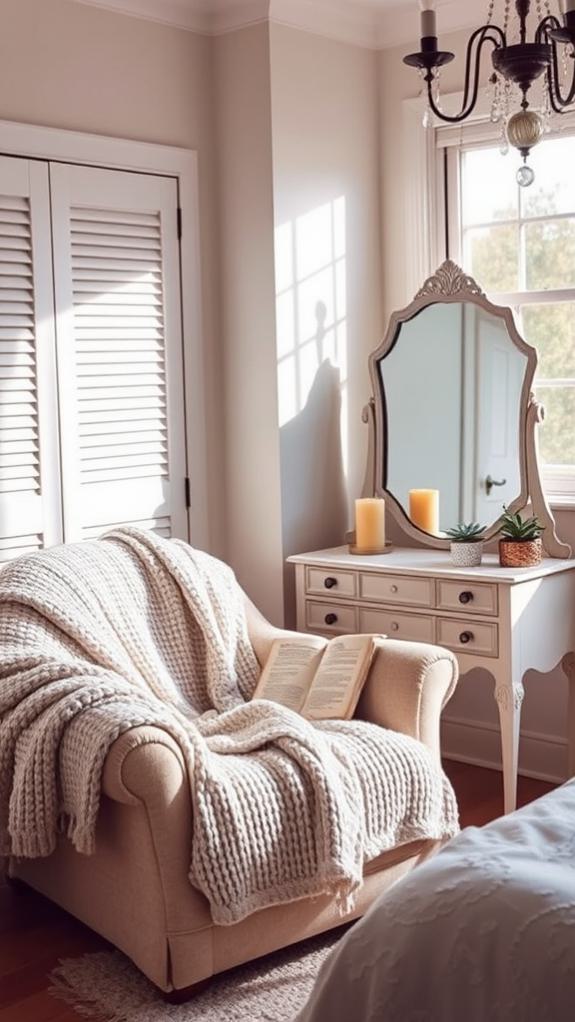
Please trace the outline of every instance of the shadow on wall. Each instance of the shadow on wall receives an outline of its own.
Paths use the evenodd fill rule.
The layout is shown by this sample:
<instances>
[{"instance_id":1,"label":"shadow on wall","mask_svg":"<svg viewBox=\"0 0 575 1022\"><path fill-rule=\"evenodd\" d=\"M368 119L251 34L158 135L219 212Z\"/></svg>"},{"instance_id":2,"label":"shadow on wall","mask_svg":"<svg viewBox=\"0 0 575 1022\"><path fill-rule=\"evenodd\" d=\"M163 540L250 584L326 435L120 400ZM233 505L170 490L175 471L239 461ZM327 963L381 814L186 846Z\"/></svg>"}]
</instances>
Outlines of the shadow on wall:
<instances>
[{"instance_id":1,"label":"shadow on wall","mask_svg":"<svg viewBox=\"0 0 575 1022\"><path fill-rule=\"evenodd\" d=\"M342 543L347 525L348 365L346 258L346 200L341 194L279 224L275 232L276 305L283 550L283 556ZM294 624L294 571L289 565L284 572L284 596L286 625Z\"/></svg>"},{"instance_id":2,"label":"shadow on wall","mask_svg":"<svg viewBox=\"0 0 575 1022\"><path fill-rule=\"evenodd\" d=\"M342 401L339 369L331 364L329 359L322 360L322 303L317 303L318 332L317 337L319 366L303 409L280 429L280 449L282 469L282 505L285 519L290 522L290 549L286 554L306 551L342 544L347 525L347 502L340 426ZM287 627L295 627L295 571L288 565L284 574L284 595Z\"/></svg>"}]
</instances>

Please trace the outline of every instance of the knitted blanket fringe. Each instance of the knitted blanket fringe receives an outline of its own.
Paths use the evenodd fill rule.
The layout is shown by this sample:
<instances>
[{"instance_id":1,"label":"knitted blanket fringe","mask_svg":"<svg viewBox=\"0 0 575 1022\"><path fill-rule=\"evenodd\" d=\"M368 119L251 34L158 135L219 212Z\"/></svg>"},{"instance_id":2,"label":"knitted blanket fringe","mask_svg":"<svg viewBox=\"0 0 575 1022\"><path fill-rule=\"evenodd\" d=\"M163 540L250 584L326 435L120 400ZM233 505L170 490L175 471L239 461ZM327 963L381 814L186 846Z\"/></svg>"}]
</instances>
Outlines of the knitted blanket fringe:
<instances>
[{"instance_id":1,"label":"knitted blanket fringe","mask_svg":"<svg viewBox=\"0 0 575 1022\"><path fill-rule=\"evenodd\" d=\"M452 788L424 746L408 737L359 721L336 721L313 725L280 705L250 700L260 671L247 632L244 595L228 566L178 540L169 541L142 530L124 527L99 540L53 548L12 561L0 573L0 854L29 857L51 855L62 832L81 853L93 852L104 762L110 747L123 732L141 725L156 725L171 734L182 750L188 773L194 820L189 880L208 897L214 923L231 924L269 905L327 893L335 894L343 911L351 906L366 861L395 845L422 838L441 839L457 833L457 808Z\"/></svg>"}]
</instances>

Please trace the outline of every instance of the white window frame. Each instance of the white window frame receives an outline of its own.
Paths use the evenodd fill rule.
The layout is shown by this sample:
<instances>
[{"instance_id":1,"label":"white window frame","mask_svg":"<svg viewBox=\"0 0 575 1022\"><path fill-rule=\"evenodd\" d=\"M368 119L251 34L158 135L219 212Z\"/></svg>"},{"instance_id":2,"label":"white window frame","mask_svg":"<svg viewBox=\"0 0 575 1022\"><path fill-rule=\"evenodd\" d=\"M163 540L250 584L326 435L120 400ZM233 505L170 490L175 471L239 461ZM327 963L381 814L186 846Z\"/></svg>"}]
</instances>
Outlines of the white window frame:
<instances>
[{"instance_id":1,"label":"white window frame","mask_svg":"<svg viewBox=\"0 0 575 1022\"><path fill-rule=\"evenodd\" d=\"M404 101L404 126L403 153L407 184L405 217L406 235L406 278L411 290L404 298L408 302L423 280L448 256L460 264L462 260L460 153L462 149L493 147L500 140L501 128L489 121L489 97L486 89L482 91L473 118L459 125L447 125L438 121L430 128L425 129L422 124L423 104L421 99ZM542 473L543 486L552 506L575 509L575 473L568 477L546 471ZM545 291L528 293L501 293L488 295L495 303L514 307L520 304L541 304L559 298L565 300L565 292ZM575 134L575 113L562 114L562 131L551 132L550 138L559 137L567 129ZM442 107L449 112L460 109L461 93L443 96Z\"/></svg>"},{"instance_id":2,"label":"white window frame","mask_svg":"<svg viewBox=\"0 0 575 1022\"><path fill-rule=\"evenodd\" d=\"M198 166L197 152L191 150L0 120L0 155L69 163L112 169L168 176L177 179L182 231L180 250L182 286L181 291L187 455L187 465L182 466L183 474L190 479L191 506L188 510L188 525L189 539L194 545L205 548L210 546L209 510L207 505L208 483L208 469L206 453L205 375L200 272Z\"/></svg>"}]
</instances>

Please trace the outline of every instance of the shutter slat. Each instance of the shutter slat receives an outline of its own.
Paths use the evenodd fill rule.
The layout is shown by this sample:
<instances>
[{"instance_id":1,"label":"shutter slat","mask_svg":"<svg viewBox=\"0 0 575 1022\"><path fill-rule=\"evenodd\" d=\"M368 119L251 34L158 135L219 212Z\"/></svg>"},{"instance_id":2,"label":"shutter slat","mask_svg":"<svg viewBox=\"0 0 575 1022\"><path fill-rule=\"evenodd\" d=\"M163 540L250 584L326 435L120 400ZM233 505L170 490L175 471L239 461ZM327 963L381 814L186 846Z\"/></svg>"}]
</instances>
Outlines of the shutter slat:
<instances>
[{"instance_id":1,"label":"shutter slat","mask_svg":"<svg viewBox=\"0 0 575 1022\"><path fill-rule=\"evenodd\" d=\"M161 302L161 288L160 283L149 280L142 280L141 274L109 274L101 270L99 276L92 274L88 271L77 271L75 278L74 295L90 294L90 300L99 300L103 302L110 302L134 295L141 295L153 297ZM108 285L107 289L102 289L102 283Z\"/></svg>"},{"instance_id":2,"label":"shutter slat","mask_svg":"<svg viewBox=\"0 0 575 1022\"><path fill-rule=\"evenodd\" d=\"M31 367L33 374L35 371L35 362L33 353L15 352L7 352L1 344L0 346L0 374L3 367Z\"/></svg>"},{"instance_id":3,"label":"shutter slat","mask_svg":"<svg viewBox=\"0 0 575 1022\"><path fill-rule=\"evenodd\" d=\"M36 391L36 382L34 376L30 379L9 377L5 378L0 375L0 393L7 396L2 396L3 401L29 400L29 394L35 395Z\"/></svg>"},{"instance_id":4,"label":"shutter slat","mask_svg":"<svg viewBox=\"0 0 575 1022\"><path fill-rule=\"evenodd\" d=\"M124 338L120 340L116 338L99 338L77 340L77 352L91 353L100 352L106 354L116 352L120 353L149 352L154 352L163 354L163 346L161 337L156 339Z\"/></svg>"},{"instance_id":5,"label":"shutter slat","mask_svg":"<svg viewBox=\"0 0 575 1022\"><path fill-rule=\"evenodd\" d=\"M74 231L72 248L73 254L80 253L101 257L105 254L117 258L121 256L139 258L139 250L143 251L147 259L154 253L158 253L158 259L161 252L161 240L155 232L149 232L148 237L140 237L129 232L122 234L87 233Z\"/></svg>"},{"instance_id":6,"label":"shutter slat","mask_svg":"<svg viewBox=\"0 0 575 1022\"><path fill-rule=\"evenodd\" d=\"M38 466L38 456L34 452L20 451L13 453L3 453L3 445L0 444L0 469L12 469L25 471L28 466Z\"/></svg>"},{"instance_id":7,"label":"shutter slat","mask_svg":"<svg viewBox=\"0 0 575 1022\"><path fill-rule=\"evenodd\" d=\"M162 367L163 359L161 349L157 351L151 350L115 351L80 351L77 355L77 366L100 366L99 371L103 372L103 367L108 366L112 373L115 367L139 365ZM0 364L3 357L0 351Z\"/></svg>"},{"instance_id":8,"label":"shutter slat","mask_svg":"<svg viewBox=\"0 0 575 1022\"><path fill-rule=\"evenodd\" d=\"M30 478L3 478L0 472L0 494L31 494L38 491L38 483L36 479Z\"/></svg>"},{"instance_id":9,"label":"shutter slat","mask_svg":"<svg viewBox=\"0 0 575 1022\"><path fill-rule=\"evenodd\" d=\"M96 316L91 313L75 310L75 317L79 329L102 329L115 331L119 325L121 331L128 329L152 331L162 331L162 315L146 314L135 316L131 310L123 308L121 312L114 314L109 314ZM13 325L23 325L17 322ZM4 322L0 318L0 323Z\"/></svg>"},{"instance_id":10,"label":"shutter slat","mask_svg":"<svg viewBox=\"0 0 575 1022\"><path fill-rule=\"evenodd\" d=\"M132 252L131 257L122 258L121 253L116 253L115 259L111 254L107 254L102 251L83 254L79 252L74 252L72 261L74 270L90 270L101 273L105 267L106 272L115 271L125 274L130 270L147 279L154 279L159 280L161 273L160 264L154 259L136 258ZM6 250L0 250L0 258L10 263L10 252Z\"/></svg>"},{"instance_id":11,"label":"shutter slat","mask_svg":"<svg viewBox=\"0 0 575 1022\"><path fill-rule=\"evenodd\" d=\"M30 536L21 536L11 537L8 539L0 538L0 562L5 563L19 556L30 553L41 548L43 544L41 534L37 534Z\"/></svg>"},{"instance_id":12,"label":"shutter slat","mask_svg":"<svg viewBox=\"0 0 575 1022\"><path fill-rule=\"evenodd\" d=\"M160 408L155 415L149 413L142 419L139 406L133 409L124 407L114 410L95 409L90 412L83 412L80 424L80 432L89 431L88 427L104 423L109 424L119 424L125 422L130 422L129 429L135 429L137 424L143 428L147 428L147 423L160 423L166 420L165 409Z\"/></svg>"},{"instance_id":13,"label":"shutter slat","mask_svg":"<svg viewBox=\"0 0 575 1022\"><path fill-rule=\"evenodd\" d=\"M10 463L7 465L0 464L0 480L21 481L24 483L30 483L30 488L34 488L36 484L32 476L37 473L36 462L26 462L27 456L23 456L21 463Z\"/></svg>"},{"instance_id":14,"label":"shutter slat","mask_svg":"<svg viewBox=\"0 0 575 1022\"><path fill-rule=\"evenodd\" d=\"M156 230L153 225L145 226L134 224L118 224L111 221L105 223L74 218L71 223L73 228L75 241L84 244L111 244L140 241L144 244L149 244L160 252L161 247Z\"/></svg>"},{"instance_id":15,"label":"shutter slat","mask_svg":"<svg viewBox=\"0 0 575 1022\"><path fill-rule=\"evenodd\" d=\"M18 195L0 195L0 211L20 211L26 218L26 222L30 223L29 216L29 201L27 197ZM1 215L0 220L3 218Z\"/></svg>"},{"instance_id":16,"label":"shutter slat","mask_svg":"<svg viewBox=\"0 0 575 1022\"><path fill-rule=\"evenodd\" d=\"M2 439L0 439L0 453L4 453L9 454L21 451L25 453L38 451L38 443L31 430L9 430L7 429L2 431Z\"/></svg>"},{"instance_id":17,"label":"shutter slat","mask_svg":"<svg viewBox=\"0 0 575 1022\"><path fill-rule=\"evenodd\" d=\"M167 430L159 428L154 430L142 428L148 423L143 423L141 430L126 431L118 434L117 429L117 424L112 424L111 428L107 429L101 425L92 429L91 433L83 432L82 447L87 451L92 447L117 447L123 444L135 446L141 444L167 444Z\"/></svg>"},{"instance_id":18,"label":"shutter slat","mask_svg":"<svg viewBox=\"0 0 575 1022\"><path fill-rule=\"evenodd\" d=\"M111 291L105 294L101 294L101 288L97 287L93 293L84 289L80 289L74 292L74 296L77 310L89 310L91 314L121 314L121 310L126 309L129 314L140 315L139 310L132 313L132 309L141 309L150 310L151 314L156 315L158 308L162 305L160 297L151 290L149 292L141 290L137 292L122 290L117 292Z\"/></svg>"},{"instance_id":19,"label":"shutter slat","mask_svg":"<svg viewBox=\"0 0 575 1022\"><path fill-rule=\"evenodd\" d=\"M133 225L150 226L158 230L158 217L156 213L149 213L138 211L113 210L104 208L74 206L71 212L70 220L73 228L78 221L95 221L103 224L110 223L121 225Z\"/></svg>"},{"instance_id":20,"label":"shutter slat","mask_svg":"<svg viewBox=\"0 0 575 1022\"><path fill-rule=\"evenodd\" d=\"M119 482L142 478L155 478L165 473L165 469L160 472L157 464L139 465L133 467L111 468L107 468L99 471L87 472L82 473L83 481L88 484L92 484L104 482Z\"/></svg>"},{"instance_id":21,"label":"shutter slat","mask_svg":"<svg viewBox=\"0 0 575 1022\"><path fill-rule=\"evenodd\" d=\"M108 522L103 525L88 527L84 529L84 535L86 539L96 538L106 532L121 525L127 526L127 525L155 531L160 535L169 538L171 534L171 524L169 516L164 517L141 519L136 519L128 521L114 522Z\"/></svg>"},{"instance_id":22,"label":"shutter slat","mask_svg":"<svg viewBox=\"0 0 575 1022\"><path fill-rule=\"evenodd\" d=\"M8 417L23 416L32 418L37 425L37 410L35 404L28 402L13 403L3 399L0 403L0 418ZM4 424L2 421L0 428L4 429Z\"/></svg>"}]
</instances>

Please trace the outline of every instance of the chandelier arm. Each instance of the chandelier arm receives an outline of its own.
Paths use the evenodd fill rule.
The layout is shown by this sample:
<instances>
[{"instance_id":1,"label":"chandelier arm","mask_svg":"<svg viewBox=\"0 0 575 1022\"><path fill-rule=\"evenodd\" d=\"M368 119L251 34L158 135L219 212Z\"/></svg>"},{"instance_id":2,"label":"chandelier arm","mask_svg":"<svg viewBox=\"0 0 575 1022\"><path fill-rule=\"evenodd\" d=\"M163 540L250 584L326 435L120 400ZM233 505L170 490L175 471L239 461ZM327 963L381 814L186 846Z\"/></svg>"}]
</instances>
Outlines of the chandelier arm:
<instances>
[{"instance_id":1,"label":"chandelier arm","mask_svg":"<svg viewBox=\"0 0 575 1022\"><path fill-rule=\"evenodd\" d=\"M428 99L430 108L436 117L447 123L458 123L468 117L476 105L479 89L479 85L481 58L483 45L487 42L492 42L494 49L507 45L505 34L497 25L487 25L477 29L471 36L467 44L465 81L462 108L459 114L449 115L440 111L434 99L432 88L434 77L431 71L426 77ZM471 83L471 69L474 64L474 75L471 99L469 98ZM477 39L479 40L476 49L475 58L473 62L473 47Z\"/></svg>"},{"instance_id":2,"label":"chandelier arm","mask_svg":"<svg viewBox=\"0 0 575 1022\"><path fill-rule=\"evenodd\" d=\"M562 28L561 22L553 15L549 15L542 20L537 29L536 38L537 43L544 42L551 46L552 54L550 73L548 79L548 92L552 108L555 113L562 114L565 108L571 105L575 99L575 66L574 69L573 80L567 96L562 96L560 84L558 49L557 41L549 34Z\"/></svg>"},{"instance_id":3,"label":"chandelier arm","mask_svg":"<svg viewBox=\"0 0 575 1022\"><path fill-rule=\"evenodd\" d=\"M561 114L565 112L565 108L569 107L575 100L575 64L574 66L572 83L566 96L562 95L560 84L558 49L556 42L554 40L550 40L552 48L552 59L551 72L548 79L548 91L552 107L555 113Z\"/></svg>"},{"instance_id":4,"label":"chandelier arm","mask_svg":"<svg viewBox=\"0 0 575 1022\"><path fill-rule=\"evenodd\" d=\"M537 28L535 38L537 43L549 43L548 32L552 30L560 30L562 27L561 23L557 17L553 15L547 15L540 23Z\"/></svg>"}]
</instances>

